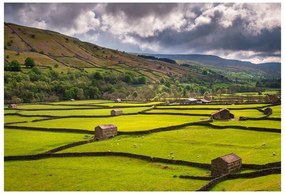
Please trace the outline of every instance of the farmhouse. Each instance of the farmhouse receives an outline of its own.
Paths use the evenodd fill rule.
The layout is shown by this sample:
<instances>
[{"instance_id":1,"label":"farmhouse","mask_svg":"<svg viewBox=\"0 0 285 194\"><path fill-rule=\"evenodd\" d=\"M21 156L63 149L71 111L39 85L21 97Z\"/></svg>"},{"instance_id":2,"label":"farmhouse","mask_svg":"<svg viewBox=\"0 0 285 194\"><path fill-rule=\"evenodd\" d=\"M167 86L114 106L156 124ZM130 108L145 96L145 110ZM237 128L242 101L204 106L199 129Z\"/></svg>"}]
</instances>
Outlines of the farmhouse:
<instances>
[{"instance_id":1,"label":"farmhouse","mask_svg":"<svg viewBox=\"0 0 285 194\"><path fill-rule=\"evenodd\" d=\"M10 109L16 109L17 107L17 105L15 104L9 104L8 107Z\"/></svg>"},{"instance_id":2,"label":"farmhouse","mask_svg":"<svg viewBox=\"0 0 285 194\"><path fill-rule=\"evenodd\" d=\"M122 115L123 113L124 112L120 109L115 109L111 110L111 115L114 116Z\"/></svg>"},{"instance_id":3,"label":"farmhouse","mask_svg":"<svg viewBox=\"0 0 285 194\"><path fill-rule=\"evenodd\" d=\"M230 112L228 109L220 109L220 110L211 114L211 119L216 120L226 120L234 118L234 115L231 113Z\"/></svg>"},{"instance_id":4,"label":"farmhouse","mask_svg":"<svg viewBox=\"0 0 285 194\"><path fill-rule=\"evenodd\" d=\"M101 140L108 139L108 138L116 136L118 132L117 131L117 126L116 126L113 124L106 124L104 125L100 125L96 127L95 128L95 136L96 140Z\"/></svg>"},{"instance_id":5,"label":"farmhouse","mask_svg":"<svg viewBox=\"0 0 285 194\"><path fill-rule=\"evenodd\" d=\"M232 153L224 156L222 156L212 160L211 163L211 176L219 176L225 174L235 173L238 172L242 164L242 159L238 156L233 153Z\"/></svg>"}]
</instances>

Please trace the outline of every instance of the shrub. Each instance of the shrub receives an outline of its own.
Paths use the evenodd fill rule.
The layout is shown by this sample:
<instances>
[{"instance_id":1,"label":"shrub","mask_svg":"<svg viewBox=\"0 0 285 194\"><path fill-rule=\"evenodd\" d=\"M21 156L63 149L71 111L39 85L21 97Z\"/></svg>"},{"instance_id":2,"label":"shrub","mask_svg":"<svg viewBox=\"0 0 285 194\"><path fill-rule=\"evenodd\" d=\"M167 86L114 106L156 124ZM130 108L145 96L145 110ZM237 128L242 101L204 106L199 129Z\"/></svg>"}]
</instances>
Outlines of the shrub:
<instances>
[{"instance_id":1,"label":"shrub","mask_svg":"<svg viewBox=\"0 0 285 194\"><path fill-rule=\"evenodd\" d=\"M37 52L37 50L33 48L31 48L30 51L33 52Z\"/></svg>"},{"instance_id":2,"label":"shrub","mask_svg":"<svg viewBox=\"0 0 285 194\"><path fill-rule=\"evenodd\" d=\"M21 67L20 63L16 60L13 60L11 63L7 62L5 62L4 66L4 70L7 71L21 71Z\"/></svg>"},{"instance_id":3,"label":"shrub","mask_svg":"<svg viewBox=\"0 0 285 194\"><path fill-rule=\"evenodd\" d=\"M33 59L29 57L27 57L25 61L25 66L29 68L33 68L35 65L34 59Z\"/></svg>"}]
</instances>

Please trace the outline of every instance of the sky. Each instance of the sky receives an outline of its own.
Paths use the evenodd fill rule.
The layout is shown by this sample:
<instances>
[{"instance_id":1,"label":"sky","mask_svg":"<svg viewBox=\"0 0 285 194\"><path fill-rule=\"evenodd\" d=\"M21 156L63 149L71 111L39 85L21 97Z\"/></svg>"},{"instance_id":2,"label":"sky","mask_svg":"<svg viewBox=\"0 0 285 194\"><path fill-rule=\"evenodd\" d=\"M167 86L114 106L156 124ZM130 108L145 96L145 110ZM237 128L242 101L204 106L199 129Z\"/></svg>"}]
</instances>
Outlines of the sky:
<instances>
[{"instance_id":1,"label":"sky","mask_svg":"<svg viewBox=\"0 0 285 194\"><path fill-rule=\"evenodd\" d=\"M101 46L128 52L141 53L182 54L209 54L231 59L236 59L246 61L250 61L254 63L277 62L281 62L281 3L275 3L167 3L4 3L4 21L43 29L47 29L78 38Z\"/></svg>"}]
</instances>

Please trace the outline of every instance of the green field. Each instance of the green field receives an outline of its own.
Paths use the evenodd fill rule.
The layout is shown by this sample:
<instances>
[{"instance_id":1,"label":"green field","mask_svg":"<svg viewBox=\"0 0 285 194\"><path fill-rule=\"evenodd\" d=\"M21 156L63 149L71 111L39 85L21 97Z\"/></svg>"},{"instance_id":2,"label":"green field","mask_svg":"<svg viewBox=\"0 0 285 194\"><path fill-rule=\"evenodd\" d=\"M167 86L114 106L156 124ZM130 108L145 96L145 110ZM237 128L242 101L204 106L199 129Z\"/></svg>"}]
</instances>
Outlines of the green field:
<instances>
[{"instance_id":1,"label":"green field","mask_svg":"<svg viewBox=\"0 0 285 194\"><path fill-rule=\"evenodd\" d=\"M4 123L8 123L21 122L30 122L34 120L46 118L44 117L23 117L15 115L6 115L4 118Z\"/></svg>"},{"instance_id":2,"label":"green field","mask_svg":"<svg viewBox=\"0 0 285 194\"><path fill-rule=\"evenodd\" d=\"M90 104L94 104L109 103L113 101L107 100L77 100L73 101L68 101L54 102L49 104L55 104L55 105L59 104L62 105L60 104L64 105L62 104L67 105L81 105Z\"/></svg>"},{"instance_id":3,"label":"green field","mask_svg":"<svg viewBox=\"0 0 285 194\"><path fill-rule=\"evenodd\" d=\"M4 187L5 191L12 191L16 189L23 191L29 191L33 190L38 191L109 191L183 191L196 190L208 182L199 180L191 181L184 179L174 178L173 176L187 173L197 175L206 175L207 171L195 168L185 167L174 165L155 163L150 163L139 160L119 157L92 157L90 158L53 158L35 161L27 161L5 162L5 182ZM19 177L26 177L20 182ZM166 165L168 169L163 169Z\"/></svg>"},{"instance_id":4,"label":"green field","mask_svg":"<svg viewBox=\"0 0 285 194\"><path fill-rule=\"evenodd\" d=\"M235 120L223 121L215 121L212 123L213 125L222 126L238 126L253 127L266 128L270 128L281 129L281 123L280 121L258 120L254 120L238 121L236 118Z\"/></svg>"},{"instance_id":5,"label":"green field","mask_svg":"<svg viewBox=\"0 0 285 194\"><path fill-rule=\"evenodd\" d=\"M4 134L5 141L4 144L4 156L15 155L21 155L38 154L42 152L47 151L60 146L70 143L84 140L85 135L83 134L60 133L45 132L35 131L30 131L11 129L5 129Z\"/></svg>"},{"instance_id":6,"label":"green field","mask_svg":"<svg viewBox=\"0 0 285 194\"><path fill-rule=\"evenodd\" d=\"M79 146L62 151L63 152L77 152L100 151L105 151L126 152L165 158L171 158L172 156L176 159L181 160L192 161L204 163L210 163L211 159L234 151L238 155L242 157L244 163L252 163L261 164L276 161L280 161L281 157L281 152L280 147L281 143L280 134L261 132L256 132L232 129L223 130L215 129L209 129L203 126L191 126L180 130L156 133L147 135L131 136L119 136L107 141L95 142ZM275 156L271 155L276 152Z\"/></svg>"},{"instance_id":7,"label":"green field","mask_svg":"<svg viewBox=\"0 0 285 194\"><path fill-rule=\"evenodd\" d=\"M227 109L236 108L254 108L259 107L268 106L268 104L242 104L234 105L236 104L226 105L214 105L208 104L210 105L204 104L206 105L178 105L162 106L156 106L159 108L179 108L186 109L184 108L198 109L203 108L212 109L229 108Z\"/></svg>"},{"instance_id":8,"label":"green field","mask_svg":"<svg viewBox=\"0 0 285 194\"><path fill-rule=\"evenodd\" d=\"M64 128L83 129L94 130L95 127L101 124L115 124L118 128L119 131L144 131L157 128L178 125L186 123L199 121L207 119L209 117L193 116L189 117L189 116L164 115L163 115L124 115L120 116L101 118L66 118L50 120L30 123L16 124L15 126L41 127L52 128Z\"/></svg>"},{"instance_id":9,"label":"green field","mask_svg":"<svg viewBox=\"0 0 285 194\"><path fill-rule=\"evenodd\" d=\"M281 175L269 175L267 176L249 179L242 179L230 180L223 182L219 184L213 188L213 191L261 191L280 191L281 189Z\"/></svg>"},{"instance_id":10,"label":"green field","mask_svg":"<svg viewBox=\"0 0 285 194\"><path fill-rule=\"evenodd\" d=\"M83 115L90 116L106 116L110 115L111 110L114 110L112 109L91 109L83 110L85 109L75 110L66 110L62 109L64 110L59 110L33 111L21 111L20 113L23 115L42 115L61 116L72 116L76 115L85 116ZM139 107L137 108L121 108L121 109L123 112L123 114L136 113L149 109L145 107Z\"/></svg>"},{"instance_id":11,"label":"green field","mask_svg":"<svg viewBox=\"0 0 285 194\"><path fill-rule=\"evenodd\" d=\"M219 109L215 110L186 110L170 109L154 109L150 111L147 112L154 113L178 113L185 114L183 113L190 114L208 114L210 117L211 113L212 113L218 110Z\"/></svg>"},{"instance_id":12,"label":"green field","mask_svg":"<svg viewBox=\"0 0 285 194\"><path fill-rule=\"evenodd\" d=\"M154 109L147 111L153 114L144 114L138 113L149 108L161 102L143 103L115 103L103 100L86 100L82 101L68 101L49 104L31 104L20 105L16 113L33 117L26 117L18 115L4 115L5 123L10 123L4 131L4 156L10 156L38 154L69 144L93 138L92 134L84 132L80 134L76 131L62 132L64 131L50 132L51 128L63 128L93 131L97 125L113 123L118 126L118 132L127 132L146 131L139 135L134 133L120 134L114 138L103 141L96 141L82 145L78 145L58 152L60 154L70 153L105 152L117 152L135 154L172 160L180 160L208 164L215 158L233 152L242 158L242 162L246 164L263 164L281 161L281 134L279 133L244 130L229 127L233 126L240 126L264 128L273 128L281 130L281 122L272 120L256 120L238 121L239 116L255 118L264 116L264 114L254 108L265 106L261 104L233 105L209 105L157 106L162 109ZM27 161L4 161L4 187L5 191L195 191L210 181L203 180L181 179L179 175L210 176L210 169L185 166L177 164L157 163L128 157L108 156L88 157L70 157L50 158ZM220 183L211 190L216 191L280 191L281 175L268 175L263 177L229 180ZM230 126L226 129L215 129L209 125L201 126L195 125L184 127L176 127L169 131L157 131L153 133L146 133L150 130L207 120L211 113L222 107L231 108L249 108L245 110L230 110L236 117L228 121L213 121L211 125ZM125 114L134 113L134 115L125 115L110 117L111 106L120 106L127 108L121 108ZM270 117L281 118L281 106L271 106L273 113ZM32 122L37 119L48 118L50 116L79 116L75 118L61 118ZM175 113L198 114L207 114L208 116L170 115ZM13 129L13 126L20 126L29 127L26 129ZM251 169L242 169L242 173L255 171ZM15 113L17 110L5 110L5 113ZM101 116L92 118L84 118L84 116ZM50 128L46 131L34 131L40 129ZM61 110L45 110L57 108ZM203 111L199 108L209 108ZM26 123L11 123L11 122L24 122ZM40 117L35 115L42 115L46 117ZM71 108L75 110L67 110Z\"/></svg>"},{"instance_id":13,"label":"green field","mask_svg":"<svg viewBox=\"0 0 285 194\"><path fill-rule=\"evenodd\" d=\"M30 110L35 110L40 109L38 110L44 109L42 110L49 109L76 109L93 108L97 108L94 106L87 106L89 105L83 106L84 105L80 106L74 106L62 105L58 105L42 104L25 104L17 106L17 109L28 109L26 110L32 109Z\"/></svg>"}]
</instances>

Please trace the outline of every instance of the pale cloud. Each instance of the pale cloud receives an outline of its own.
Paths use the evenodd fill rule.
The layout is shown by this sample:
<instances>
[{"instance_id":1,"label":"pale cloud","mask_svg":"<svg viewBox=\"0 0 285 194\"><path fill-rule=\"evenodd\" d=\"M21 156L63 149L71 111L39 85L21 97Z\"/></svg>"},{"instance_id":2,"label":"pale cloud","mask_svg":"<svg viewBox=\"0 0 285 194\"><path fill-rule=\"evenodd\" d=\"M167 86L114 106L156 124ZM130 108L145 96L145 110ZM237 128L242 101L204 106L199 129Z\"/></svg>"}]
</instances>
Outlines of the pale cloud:
<instances>
[{"instance_id":1,"label":"pale cloud","mask_svg":"<svg viewBox=\"0 0 285 194\"><path fill-rule=\"evenodd\" d=\"M72 28L66 30L65 33L71 36L75 35L76 34L82 34L88 32L89 30L93 30L99 28L100 24L100 20L98 19L93 11L86 11L88 12L81 13L75 20L74 24Z\"/></svg>"}]
</instances>

